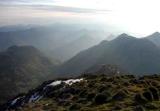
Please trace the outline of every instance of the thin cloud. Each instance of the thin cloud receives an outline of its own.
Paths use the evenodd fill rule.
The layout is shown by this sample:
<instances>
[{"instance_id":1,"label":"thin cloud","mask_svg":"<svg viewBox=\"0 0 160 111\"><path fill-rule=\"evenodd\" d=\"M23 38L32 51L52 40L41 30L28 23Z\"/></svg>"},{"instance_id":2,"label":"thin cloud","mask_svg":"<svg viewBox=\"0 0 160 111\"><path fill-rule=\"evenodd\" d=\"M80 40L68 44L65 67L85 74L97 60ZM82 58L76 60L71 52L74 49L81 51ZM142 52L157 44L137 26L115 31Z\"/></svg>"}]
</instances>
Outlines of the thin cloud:
<instances>
[{"instance_id":1,"label":"thin cloud","mask_svg":"<svg viewBox=\"0 0 160 111\"><path fill-rule=\"evenodd\" d=\"M52 11L61 12L76 13L107 13L111 10L104 10L90 9L84 8L70 7L63 6L49 5L39 5L31 6L31 5L29 6L39 10L43 10Z\"/></svg>"},{"instance_id":2,"label":"thin cloud","mask_svg":"<svg viewBox=\"0 0 160 111\"><path fill-rule=\"evenodd\" d=\"M0 4L26 4L39 3L50 3L55 1L53 0L0 0Z\"/></svg>"},{"instance_id":3,"label":"thin cloud","mask_svg":"<svg viewBox=\"0 0 160 111\"><path fill-rule=\"evenodd\" d=\"M89 8L74 7L70 6L66 6L60 5L62 6L56 5L53 4L55 3L59 0L0 0L0 5L3 6L1 5L6 6L17 6L28 7L32 8L36 10L44 10L56 12L61 12L76 13L109 13L107 12L111 10L101 10Z\"/></svg>"},{"instance_id":4,"label":"thin cloud","mask_svg":"<svg viewBox=\"0 0 160 111\"><path fill-rule=\"evenodd\" d=\"M49 11L52 12L60 12L73 13L77 13L81 14L79 13L90 14L88 13L93 14L102 14L110 12L110 10L101 10L95 9L85 8L71 7L64 6L52 5L25 5L11 4L0 4L1 8L4 7L16 7L29 8L35 10Z\"/></svg>"},{"instance_id":5,"label":"thin cloud","mask_svg":"<svg viewBox=\"0 0 160 111\"><path fill-rule=\"evenodd\" d=\"M17 24L37 23L41 23L58 22L71 22L69 23L76 22L91 22L95 20L96 22L97 17L99 17L98 13L99 14L105 15L111 12L109 11L111 10L102 10L89 8L79 7L77 5L73 5L69 6L62 4L54 4L57 0L48 0L44 0L45 2L48 1L48 2L49 3L49 1L56 1L51 4L40 4L42 3L42 0L35 0L34 3L30 0L29 1L23 0L5 0L5 2L1 0L0 1L0 12L1 16L0 21L0 25ZM40 3L37 2L39 1ZM8 5L7 3L8 1ZM25 3L22 3L23 2Z\"/></svg>"}]
</instances>

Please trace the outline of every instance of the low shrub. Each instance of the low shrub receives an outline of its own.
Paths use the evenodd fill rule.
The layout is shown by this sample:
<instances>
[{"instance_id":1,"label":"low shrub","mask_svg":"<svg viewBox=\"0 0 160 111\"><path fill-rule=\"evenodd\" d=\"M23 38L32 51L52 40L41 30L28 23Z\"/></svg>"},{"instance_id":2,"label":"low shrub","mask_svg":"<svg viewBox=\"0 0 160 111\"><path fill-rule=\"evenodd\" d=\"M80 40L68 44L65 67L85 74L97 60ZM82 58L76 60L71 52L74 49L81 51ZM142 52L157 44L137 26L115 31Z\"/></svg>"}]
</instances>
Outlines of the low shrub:
<instances>
[{"instance_id":1,"label":"low shrub","mask_svg":"<svg viewBox=\"0 0 160 111\"><path fill-rule=\"evenodd\" d=\"M145 91L144 93L143 91L143 96L144 96L146 100L151 101L153 100L153 97L151 92L147 91Z\"/></svg>"},{"instance_id":2,"label":"low shrub","mask_svg":"<svg viewBox=\"0 0 160 111\"><path fill-rule=\"evenodd\" d=\"M93 100L96 94L94 93L89 93L87 97L87 100L91 101L92 100Z\"/></svg>"},{"instance_id":3,"label":"low shrub","mask_svg":"<svg viewBox=\"0 0 160 111\"><path fill-rule=\"evenodd\" d=\"M151 92L153 96L154 101L155 100L159 100L159 94L158 89L154 87L150 87L149 89Z\"/></svg>"},{"instance_id":4,"label":"low shrub","mask_svg":"<svg viewBox=\"0 0 160 111\"><path fill-rule=\"evenodd\" d=\"M142 107L144 106L136 106L133 111L144 111L146 110Z\"/></svg>"},{"instance_id":5,"label":"low shrub","mask_svg":"<svg viewBox=\"0 0 160 111\"><path fill-rule=\"evenodd\" d=\"M102 93L98 94L97 94L95 98L95 103L98 104L103 104L107 102L107 96L104 94L100 94Z\"/></svg>"},{"instance_id":6,"label":"low shrub","mask_svg":"<svg viewBox=\"0 0 160 111\"><path fill-rule=\"evenodd\" d=\"M148 102L147 101L141 94L136 94L134 100L135 98L135 102L140 104L144 104Z\"/></svg>"},{"instance_id":7,"label":"low shrub","mask_svg":"<svg viewBox=\"0 0 160 111\"><path fill-rule=\"evenodd\" d=\"M124 91L120 91L116 93L112 98L112 100L122 100L127 97L127 95Z\"/></svg>"},{"instance_id":8,"label":"low shrub","mask_svg":"<svg viewBox=\"0 0 160 111\"><path fill-rule=\"evenodd\" d=\"M80 104L74 103L76 104L74 104L69 107L69 111L77 111L81 108Z\"/></svg>"}]
</instances>

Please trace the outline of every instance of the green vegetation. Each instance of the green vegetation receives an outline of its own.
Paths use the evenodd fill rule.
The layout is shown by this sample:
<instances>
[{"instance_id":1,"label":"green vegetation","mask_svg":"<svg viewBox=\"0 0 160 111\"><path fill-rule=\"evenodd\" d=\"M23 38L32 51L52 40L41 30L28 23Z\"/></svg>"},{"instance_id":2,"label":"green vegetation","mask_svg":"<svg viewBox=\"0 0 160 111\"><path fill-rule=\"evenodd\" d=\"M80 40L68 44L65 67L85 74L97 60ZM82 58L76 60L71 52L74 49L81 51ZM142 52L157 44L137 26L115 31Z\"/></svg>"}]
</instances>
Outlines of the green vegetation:
<instances>
[{"instance_id":1,"label":"green vegetation","mask_svg":"<svg viewBox=\"0 0 160 111\"><path fill-rule=\"evenodd\" d=\"M85 76L80 76L84 78L85 79L80 82L75 83L69 86L69 85L64 88L53 88L44 98L39 101L31 103L26 104L22 107L20 107L15 111L159 111L160 109L160 99L159 101L160 93L160 75L155 75L139 77L139 78L132 75L118 75L110 76L110 77L106 75L83 75Z\"/></svg>"}]
</instances>

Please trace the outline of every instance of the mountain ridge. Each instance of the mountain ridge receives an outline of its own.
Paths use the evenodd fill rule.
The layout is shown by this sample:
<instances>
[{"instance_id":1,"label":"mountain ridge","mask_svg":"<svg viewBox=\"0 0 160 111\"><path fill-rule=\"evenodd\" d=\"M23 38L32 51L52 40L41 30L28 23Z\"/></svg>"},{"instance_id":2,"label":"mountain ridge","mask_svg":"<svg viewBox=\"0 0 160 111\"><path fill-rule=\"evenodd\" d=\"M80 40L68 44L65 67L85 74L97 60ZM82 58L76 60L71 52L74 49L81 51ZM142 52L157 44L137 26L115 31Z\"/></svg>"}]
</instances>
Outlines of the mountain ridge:
<instances>
[{"instance_id":1,"label":"mountain ridge","mask_svg":"<svg viewBox=\"0 0 160 111\"><path fill-rule=\"evenodd\" d=\"M156 32L146 37L144 37L151 41L159 47L160 47L160 33L158 32Z\"/></svg>"},{"instance_id":2,"label":"mountain ridge","mask_svg":"<svg viewBox=\"0 0 160 111\"><path fill-rule=\"evenodd\" d=\"M38 50L32 46L11 46L13 47L9 47L8 50L5 51L0 53L0 62L1 60L0 67L0 79L1 77L0 86L0 104L2 103L11 97L14 96L19 93L25 92L32 88L37 86L40 82L48 79L48 77L52 77L55 75L51 75L53 69L56 65L53 63Z\"/></svg>"},{"instance_id":3,"label":"mountain ridge","mask_svg":"<svg viewBox=\"0 0 160 111\"><path fill-rule=\"evenodd\" d=\"M99 44L90 48L86 50L81 52L74 57L72 58L61 66L58 73L62 74L66 73L73 74L79 73L83 73L84 70L88 70L86 69L92 66L90 65L103 64L108 64L117 65L121 68L125 70L127 70L127 72L135 73L135 74L139 73L143 74L152 73L158 73L160 70L159 71L160 63L159 65L160 59L159 60L160 53L160 49L152 42L145 38L136 38L131 36L125 35L127 34L122 34L113 40L105 43Z\"/></svg>"}]
</instances>

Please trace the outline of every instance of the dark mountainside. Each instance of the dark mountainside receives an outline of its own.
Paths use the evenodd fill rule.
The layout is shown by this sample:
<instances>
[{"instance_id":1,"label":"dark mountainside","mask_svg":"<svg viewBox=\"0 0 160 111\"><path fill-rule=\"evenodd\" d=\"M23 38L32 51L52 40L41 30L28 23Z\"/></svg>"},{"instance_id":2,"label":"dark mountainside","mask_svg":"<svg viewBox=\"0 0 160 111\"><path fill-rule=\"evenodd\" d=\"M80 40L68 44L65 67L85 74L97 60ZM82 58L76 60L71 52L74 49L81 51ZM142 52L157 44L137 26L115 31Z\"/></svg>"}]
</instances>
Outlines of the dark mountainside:
<instances>
[{"instance_id":1,"label":"dark mountainside","mask_svg":"<svg viewBox=\"0 0 160 111\"><path fill-rule=\"evenodd\" d=\"M153 75L140 77L136 77L132 75L114 74L112 75L109 72L108 75L100 74L87 75L83 75L79 77L70 79L62 79L47 81L35 89L31 91L26 94L22 94L12 99L7 103L0 107L2 111L160 111L160 75Z\"/></svg>"},{"instance_id":2,"label":"dark mountainside","mask_svg":"<svg viewBox=\"0 0 160 111\"><path fill-rule=\"evenodd\" d=\"M160 33L158 32L156 32L150 35L151 36L145 37L154 43L159 47L160 47Z\"/></svg>"},{"instance_id":3,"label":"dark mountainside","mask_svg":"<svg viewBox=\"0 0 160 111\"><path fill-rule=\"evenodd\" d=\"M13 47L9 47L6 51L0 53L0 96L0 104L14 96L20 93L28 91L30 89L31 89L36 86L40 83L45 80L48 80L49 77L53 77L52 72L53 68L55 67L54 63L50 62L50 60L43 55L40 51L35 48L31 46L11 46Z\"/></svg>"},{"instance_id":4,"label":"dark mountainside","mask_svg":"<svg viewBox=\"0 0 160 111\"><path fill-rule=\"evenodd\" d=\"M107 37L105 33L99 30L98 31L94 30L90 30L84 29L80 27L72 25L58 24L53 24L55 25L47 26L39 26L31 28L28 28L20 30L9 30L9 29L5 31L5 28L0 28L0 51L4 51L7 48L13 45L30 45L35 47L42 51L48 56L54 60L62 59L61 60L61 62L65 61L69 59L79 52L92 46L99 43L102 39L103 38ZM72 46L74 41L75 43L76 41L77 45L73 50ZM85 42L89 40L94 42ZM83 44L83 47L80 47L80 44ZM86 41L84 40L85 38L86 40ZM66 50L68 51L63 51ZM66 48L67 46L67 50Z\"/></svg>"},{"instance_id":5,"label":"dark mountainside","mask_svg":"<svg viewBox=\"0 0 160 111\"><path fill-rule=\"evenodd\" d=\"M127 72L134 74L150 74L159 73L160 71L160 48L158 47L152 42L145 38L141 39L136 38L128 35L126 34L122 34L115 39L111 41L104 41L100 43L100 44L81 52L74 57L69 60L59 67L58 71L58 75L59 74L73 75L82 73L91 67L101 64L110 64L119 66L122 69Z\"/></svg>"}]
</instances>

